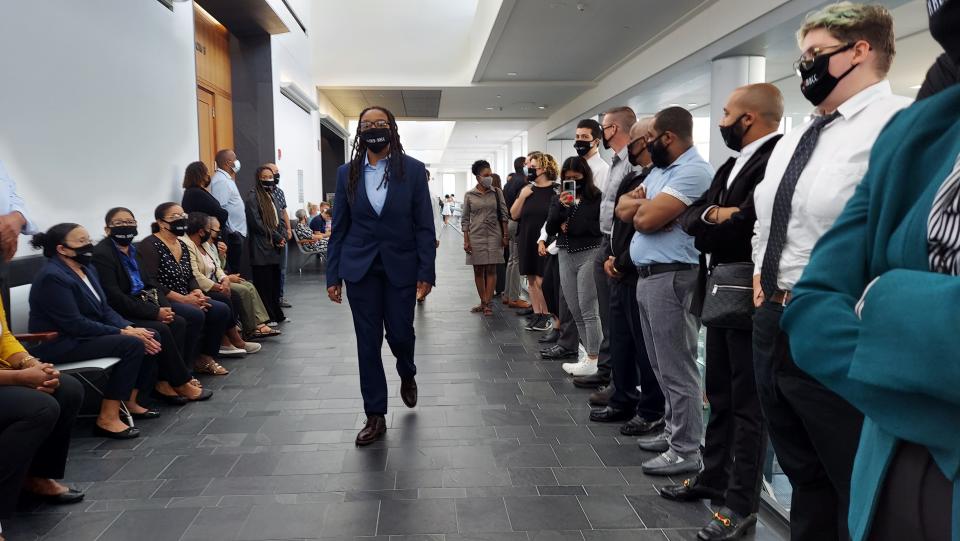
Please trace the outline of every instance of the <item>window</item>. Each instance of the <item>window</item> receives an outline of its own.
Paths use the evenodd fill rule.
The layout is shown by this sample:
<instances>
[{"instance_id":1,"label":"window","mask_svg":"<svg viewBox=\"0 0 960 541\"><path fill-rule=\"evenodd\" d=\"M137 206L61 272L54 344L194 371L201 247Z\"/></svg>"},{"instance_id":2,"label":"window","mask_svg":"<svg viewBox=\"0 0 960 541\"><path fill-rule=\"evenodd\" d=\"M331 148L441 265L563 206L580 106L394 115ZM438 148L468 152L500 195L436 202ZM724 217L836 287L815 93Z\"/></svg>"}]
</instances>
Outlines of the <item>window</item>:
<instances>
[{"instance_id":1,"label":"window","mask_svg":"<svg viewBox=\"0 0 960 541\"><path fill-rule=\"evenodd\" d=\"M444 173L442 176L442 191L444 195L450 194L454 194L456 190L456 175L452 173Z\"/></svg>"}]
</instances>

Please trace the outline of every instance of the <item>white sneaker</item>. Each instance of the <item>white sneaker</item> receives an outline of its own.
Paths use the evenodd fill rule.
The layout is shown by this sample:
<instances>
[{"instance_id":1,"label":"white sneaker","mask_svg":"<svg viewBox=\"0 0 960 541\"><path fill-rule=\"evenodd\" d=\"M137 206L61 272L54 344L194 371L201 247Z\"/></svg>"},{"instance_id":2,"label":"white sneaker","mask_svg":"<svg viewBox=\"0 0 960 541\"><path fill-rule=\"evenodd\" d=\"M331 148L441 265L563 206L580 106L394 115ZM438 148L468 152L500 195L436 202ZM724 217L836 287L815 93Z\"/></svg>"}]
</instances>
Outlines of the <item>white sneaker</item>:
<instances>
[{"instance_id":1,"label":"white sneaker","mask_svg":"<svg viewBox=\"0 0 960 541\"><path fill-rule=\"evenodd\" d=\"M572 375L576 377L590 376L596 374L598 370L597 365L597 361L587 361L585 362L581 362L576 365L570 373Z\"/></svg>"},{"instance_id":2,"label":"white sneaker","mask_svg":"<svg viewBox=\"0 0 960 541\"><path fill-rule=\"evenodd\" d=\"M248 352L244 349L237 348L233 346L225 346L221 345L219 351L219 356L232 357L238 357L245 356Z\"/></svg>"},{"instance_id":3,"label":"white sneaker","mask_svg":"<svg viewBox=\"0 0 960 541\"><path fill-rule=\"evenodd\" d=\"M258 343L254 342L246 342L243 348L247 354L253 354L258 352L262 349L262 345Z\"/></svg>"},{"instance_id":4,"label":"white sneaker","mask_svg":"<svg viewBox=\"0 0 960 541\"><path fill-rule=\"evenodd\" d=\"M275 321L270 321L265 324L269 327L274 328L278 326L278 323Z\"/></svg>"},{"instance_id":5,"label":"white sneaker","mask_svg":"<svg viewBox=\"0 0 960 541\"><path fill-rule=\"evenodd\" d=\"M578 366L584 361L579 361L575 363L563 363L561 366L562 369L569 374Z\"/></svg>"}]
</instances>

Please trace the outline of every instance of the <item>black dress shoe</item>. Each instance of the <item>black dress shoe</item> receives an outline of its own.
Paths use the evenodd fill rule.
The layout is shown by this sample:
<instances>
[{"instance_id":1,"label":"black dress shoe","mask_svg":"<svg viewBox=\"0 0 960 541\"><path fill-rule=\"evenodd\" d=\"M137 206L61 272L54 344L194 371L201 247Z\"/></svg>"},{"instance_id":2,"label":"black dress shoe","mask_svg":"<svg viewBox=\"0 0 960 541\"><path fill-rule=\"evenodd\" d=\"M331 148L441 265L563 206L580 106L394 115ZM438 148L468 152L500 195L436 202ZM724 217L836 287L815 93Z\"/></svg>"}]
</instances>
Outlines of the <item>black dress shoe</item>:
<instances>
[{"instance_id":1,"label":"black dress shoe","mask_svg":"<svg viewBox=\"0 0 960 541\"><path fill-rule=\"evenodd\" d=\"M663 417L653 421L649 421L638 415L620 427L620 433L627 436L642 436L662 429L665 423Z\"/></svg>"},{"instance_id":2,"label":"black dress shoe","mask_svg":"<svg viewBox=\"0 0 960 541\"><path fill-rule=\"evenodd\" d=\"M750 528L751 528L757 523L757 514L751 514L743 517L728 508L724 507L719 511L714 513L713 520L706 526L698 532L697 538L702 541L729 541L734 540L746 535Z\"/></svg>"},{"instance_id":3,"label":"black dress shoe","mask_svg":"<svg viewBox=\"0 0 960 541\"><path fill-rule=\"evenodd\" d=\"M658 488L661 497L674 501L683 502L693 502L705 499L718 500L723 500L723 495L722 491L703 486L699 482L698 476L684 480L680 485L669 485Z\"/></svg>"},{"instance_id":4,"label":"black dress shoe","mask_svg":"<svg viewBox=\"0 0 960 541\"><path fill-rule=\"evenodd\" d=\"M542 359L551 360L557 360L577 357L577 352L568 349L559 345L557 345L552 348L545 350L541 350L540 354Z\"/></svg>"},{"instance_id":5,"label":"black dress shoe","mask_svg":"<svg viewBox=\"0 0 960 541\"><path fill-rule=\"evenodd\" d=\"M355 442L357 446L365 446L373 443L379 439L386 432L385 419L383 415L368 415L365 426L358 434Z\"/></svg>"},{"instance_id":6,"label":"black dress shoe","mask_svg":"<svg viewBox=\"0 0 960 541\"><path fill-rule=\"evenodd\" d=\"M176 406L182 406L187 404L190 400L185 397L178 395L169 395L161 393L157 391L153 391L152 397L166 404Z\"/></svg>"},{"instance_id":7,"label":"black dress shoe","mask_svg":"<svg viewBox=\"0 0 960 541\"><path fill-rule=\"evenodd\" d=\"M84 499L85 495L84 493L73 488L68 488L68 491L57 495L43 495L27 492L26 494L27 498L45 503L49 505L67 505L79 503Z\"/></svg>"},{"instance_id":8,"label":"black dress shoe","mask_svg":"<svg viewBox=\"0 0 960 541\"><path fill-rule=\"evenodd\" d=\"M408 408L412 408L416 406L418 397L418 388L415 379L411 377L411 378L401 381L400 391L400 395L403 402Z\"/></svg>"},{"instance_id":9,"label":"black dress shoe","mask_svg":"<svg viewBox=\"0 0 960 541\"><path fill-rule=\"evenodd\" d=\"M129 427L123 431L117 432L110 431L99 426L100 425L94 425L94 435L113 439L124 440L137 438L140 434L139 428L135 427Z\"/></svg>"},{"instance_id":10,"label":"black dress shoe","mask_svg":"<svg viewBox=\"0 0 960 541\"><path fill-rule=\"evenodd\" d=\"M213 391L209 389L203 388L200 394L197 398L188 399L188 401L200 402L208 400L214 395Z\"/></svg>"},{"instance_id":11,"label":"black dress shoe","mask_svg":"<svg viewBox=\"0 0 960 541\"><path fill-rule=\"evenodd\" d=\"M603 376L598 373L593 375L576 377L572 380L574 385L579 388L584 388L595 389L610 384L609 375Z\"/></svg>"},{"instance_id":12,"label":"black dress shoe","mask_svg":"<svg viewBox=\"0 0 960 541\"><path fill-rule=\"evenodd\" d=\"M614 385L607 385L590 394L587 402L592 406L600 408L606 407L609 403L610 399L614 393L615 389Z\"/></svg>"},{"instance_id":13,"label":"black dress shoe","mask_svg":"<svg viewBox=\"0 0 960 541\"><path fill-rule=\"evenodd\" d=\"M591 410L590 421L597 422L621 422L631 418L634 414L632 410L619 409L608 405L608 406Z\"/></svg>"},{"instance_id":14,"label":"black dress shoe","mask_svg":"<svg viewBox=\"0 0 960 541\"><path fill-rule=\"evenodd\" d=\"M559 332L556 328L552 329L537 340L538 343L545 344L557 342L559 338Z\"/></svg>"},{"instance_id":15,"label":"black dress shoe","mask_svg":"<svg viewBox=\"0 0 960 541\"><path fill-rule=\"evenodd\" d=\"M161 415L160 411L147 409L147 411L140 413L131 413L132 419L145 420L149 420L159 418Z\"/></svg>"}]
</instances>

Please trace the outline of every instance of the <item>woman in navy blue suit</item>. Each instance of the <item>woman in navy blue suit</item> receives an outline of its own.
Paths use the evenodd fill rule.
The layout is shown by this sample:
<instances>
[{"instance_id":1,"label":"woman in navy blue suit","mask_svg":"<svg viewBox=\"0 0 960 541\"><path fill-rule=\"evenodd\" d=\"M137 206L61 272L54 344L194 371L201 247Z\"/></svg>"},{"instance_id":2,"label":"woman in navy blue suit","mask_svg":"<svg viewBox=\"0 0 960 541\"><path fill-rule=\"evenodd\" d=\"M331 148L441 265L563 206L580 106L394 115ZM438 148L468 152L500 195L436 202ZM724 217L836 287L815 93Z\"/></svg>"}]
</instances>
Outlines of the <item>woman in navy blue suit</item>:
<instances>
[{"instance_id":1,"label":"woman in navy blue suit","mask_svg":"<svg viewBox=\"0 0 960 541\"><path fill-rule=\"evenodd\" d=\"M99 435L119 439L136 438L140 429L127 426L119 417L121 401L135 418L151 418L159 416L158 412L140 406L137 402L138 389L151 389L153 376L150 363L144 363L144 354L157 354L161 347L152 330L134 327L109 306L92 263L94 248L87 230L78 224L63 223L33 237L32 245L43 252L48 259L33 281L29 298L29 332L58 332L58 338L31 348L30 353L55 364L108 357L119 357L120 361L112 367L109 379L105 387L95 430Z\"/></svg>"},{"instance_id":2,"label":"woman in navy blue suit","mask_svg":"<svg viewBox=\"0 0 960 541\"><path fill-rule=\"evenodd\" d=\"M385 107L369 107L361 113L351 161L339 168L331 237L328 244L327 282L329 298L336 303L341 303L342 283L346 283L357 338L361 386L367 422L356 438L356 445L369 445L386 432L387 386L380 353L385 331L388 344L397 359L397 370L401 380L400 395L406 407L415 407L417 399L414 357L415 336L413 326L415 301L428 295L435 281L436 237L425 165L406 155L400 142L395 117Z\"/></svg>"}]
</instances>

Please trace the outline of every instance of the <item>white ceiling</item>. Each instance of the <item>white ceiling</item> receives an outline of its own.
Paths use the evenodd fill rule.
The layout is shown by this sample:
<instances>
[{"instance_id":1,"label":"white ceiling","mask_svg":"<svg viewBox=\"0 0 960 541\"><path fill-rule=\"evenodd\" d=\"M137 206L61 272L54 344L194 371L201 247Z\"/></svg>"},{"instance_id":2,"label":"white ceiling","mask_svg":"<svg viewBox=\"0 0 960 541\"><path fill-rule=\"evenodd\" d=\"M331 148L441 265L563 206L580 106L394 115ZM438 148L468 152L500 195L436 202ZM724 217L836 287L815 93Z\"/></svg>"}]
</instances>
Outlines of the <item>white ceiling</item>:
<instances>
[{"instance_id":1,"label":"white ceiling","mask_svg":"<svg viewBox=\"0 0 960 541\"><path fill-rule=\"evenodd\" d=\"M476 160L483 158L495 164L495 154L503 145L524 132L531 126L532 122L520 120L506 121L475 120L457 122L440 162L435 162L431 164L437 167L452 170L465 170Z\"/></svg>"}]
</instances>

